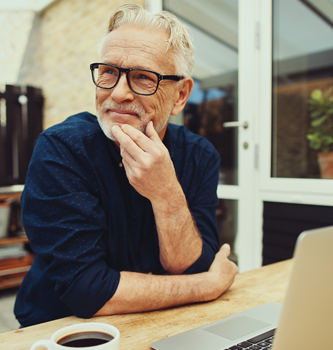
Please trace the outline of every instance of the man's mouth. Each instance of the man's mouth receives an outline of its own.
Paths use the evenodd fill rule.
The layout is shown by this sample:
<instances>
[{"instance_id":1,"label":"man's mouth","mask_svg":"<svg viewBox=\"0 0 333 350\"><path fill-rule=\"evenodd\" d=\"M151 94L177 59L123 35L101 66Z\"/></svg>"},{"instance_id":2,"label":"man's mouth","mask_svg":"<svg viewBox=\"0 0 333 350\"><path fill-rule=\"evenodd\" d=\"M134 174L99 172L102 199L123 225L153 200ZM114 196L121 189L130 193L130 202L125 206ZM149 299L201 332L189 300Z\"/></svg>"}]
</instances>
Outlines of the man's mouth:
<instances>
[{"instance_id":1,"label":"man's mouth","mask_svg":"<svg viewBox=\"0 0 333 350\"><path fill-rule=\"evenodd\" d=\"M103 113L108 114L116 118L131 118L136 117L140 119L140 120L144 120L145 118L145 113L144 109L140 106L129 104L118 104L113 102L105 101L101 104L101 109Z\"/></svg>"},{"instance_id":2,"label":"man's mouth","mask_svg":"<svg viewBox=\"0 0 333 350\"><path fill-rule=\"evenodd\" d=\"M132 111L126 110L112 109L108 109L107 108L106 113L112 113L122 115L129 115L138 116L138 114Z\"/></svg>"}]
</instances>

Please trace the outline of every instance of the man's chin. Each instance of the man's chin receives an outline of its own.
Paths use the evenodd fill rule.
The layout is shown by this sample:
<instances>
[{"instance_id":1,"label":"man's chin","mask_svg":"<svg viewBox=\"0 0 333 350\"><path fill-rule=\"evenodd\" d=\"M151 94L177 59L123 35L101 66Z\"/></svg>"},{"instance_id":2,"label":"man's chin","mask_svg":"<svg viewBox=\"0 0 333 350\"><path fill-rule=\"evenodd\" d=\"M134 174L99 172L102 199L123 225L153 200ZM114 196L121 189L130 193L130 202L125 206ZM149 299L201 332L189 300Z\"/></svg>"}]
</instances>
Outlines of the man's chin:
<instances>
[{"instance_id":1,"label":"man's chin","mask_svg":"<svg viewBox=\"0 0 333 350\"><path fill-rule=\"evenodd\" d=\"M97 119L100 126L105 136L113 141L117 142L117 140L113 135L112 130L111 130L114 125L118 125L120 127L124 124L120 123L114 123L107 119L107 116L100 117L98 113L97 114ZM146 130L146 128L150 120L144 120L146 121L142 121L140 125L131 125L135 128L145 134Z\"/></svg>"},{"instance_id":2,"label":"man's chin","mask_svg":"<svg viewBox=\"0 0 333 350\"><path fill-rule=\"evenodd\" d=\"M110 127L105 128L101 127L101 128L106 137L115 142L117 142L117 140L114 136L111 130L112 126Z\"/></svg>"},{"instance_id":3,"label":"man's chin","mask_svg":"<svg viewBox=\"0 0 333 350\"><path fill-rule=\"evenodd\" d=\"M111 130L113 126L114 125L110 123L106 123L104 118L101 118L97 112L97 120L99 124L99 125L106 137L115 142L117 141L113 134Z\"/></svg>"}]
</instances>

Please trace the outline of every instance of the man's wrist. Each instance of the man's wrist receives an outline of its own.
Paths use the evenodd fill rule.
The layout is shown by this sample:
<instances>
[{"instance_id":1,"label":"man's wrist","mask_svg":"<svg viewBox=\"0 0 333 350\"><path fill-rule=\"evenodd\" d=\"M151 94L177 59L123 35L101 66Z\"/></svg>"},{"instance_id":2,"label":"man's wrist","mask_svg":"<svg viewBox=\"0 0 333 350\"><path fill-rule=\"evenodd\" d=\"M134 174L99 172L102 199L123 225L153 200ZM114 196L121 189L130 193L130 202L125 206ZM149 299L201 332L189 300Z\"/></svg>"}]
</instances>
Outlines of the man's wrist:
<instances>
[{"instance_id":1,"label":"man's wrist","mask_svg":"<svg viewBox=\"0 0 333 350\"><path fill-rule=\"evenodd\" d=\"M186 198L181 187L177 181L177 184L171 188L167 189L162 195L152 200L151 201L154 211L158 211L165 214L165 215L169 215L178 214L180 210L184 208L188 208Z\"/></svg>"}]
</instances>

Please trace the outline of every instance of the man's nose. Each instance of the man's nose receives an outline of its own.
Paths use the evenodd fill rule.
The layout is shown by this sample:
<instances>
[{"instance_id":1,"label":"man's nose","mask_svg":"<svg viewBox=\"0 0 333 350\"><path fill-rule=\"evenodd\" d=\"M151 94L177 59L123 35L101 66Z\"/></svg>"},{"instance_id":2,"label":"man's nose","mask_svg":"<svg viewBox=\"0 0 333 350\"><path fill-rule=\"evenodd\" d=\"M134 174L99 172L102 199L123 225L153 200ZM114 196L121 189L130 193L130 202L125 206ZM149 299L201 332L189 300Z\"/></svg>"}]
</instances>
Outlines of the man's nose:
<instances>
[{"instance_id":1,"label":"man's nose","mask_svg":"<svg viewBox=\"0 0 333 350\"><path fill-rule=\"evenodd\" d=\"M111 90L111 96L116 102L120 103L126 101L132 101L134 98L134 94L132 90L130 88L127 81L126 77L126 73L122 72L118 82L116 86Z\"/></svg>"}]
</instances>

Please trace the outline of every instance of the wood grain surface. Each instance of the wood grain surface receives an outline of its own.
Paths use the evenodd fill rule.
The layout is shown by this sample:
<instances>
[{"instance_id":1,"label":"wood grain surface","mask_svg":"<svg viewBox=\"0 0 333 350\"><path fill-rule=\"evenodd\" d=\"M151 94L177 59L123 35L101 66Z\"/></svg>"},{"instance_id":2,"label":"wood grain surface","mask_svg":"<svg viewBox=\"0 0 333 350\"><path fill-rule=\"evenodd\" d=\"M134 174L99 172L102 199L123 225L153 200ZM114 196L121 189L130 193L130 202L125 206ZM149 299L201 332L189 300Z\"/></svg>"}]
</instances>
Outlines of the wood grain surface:
<instances>
[{"instance_id":1,"label":"wood grain surface","mask_svg":"<svg viewBox=\"0 0 333 350\"><path fill-rule=\"evenodd\" d=\"M145 313L96 317L87 320L74 317L69 317L5 333L0 334L0 348L8 350L28 350L34 342L40 339L49 339L56 330L69 325L84 322L101 322L111 324L119 329L121 335L120 342L120 350L149 350L152 342L226 317L241 311L270 301L283 302L292 260L288 260L243 273L238 274L234 283L230 289L215 301L190 305Z\"/></svg>"}]
</instances>

